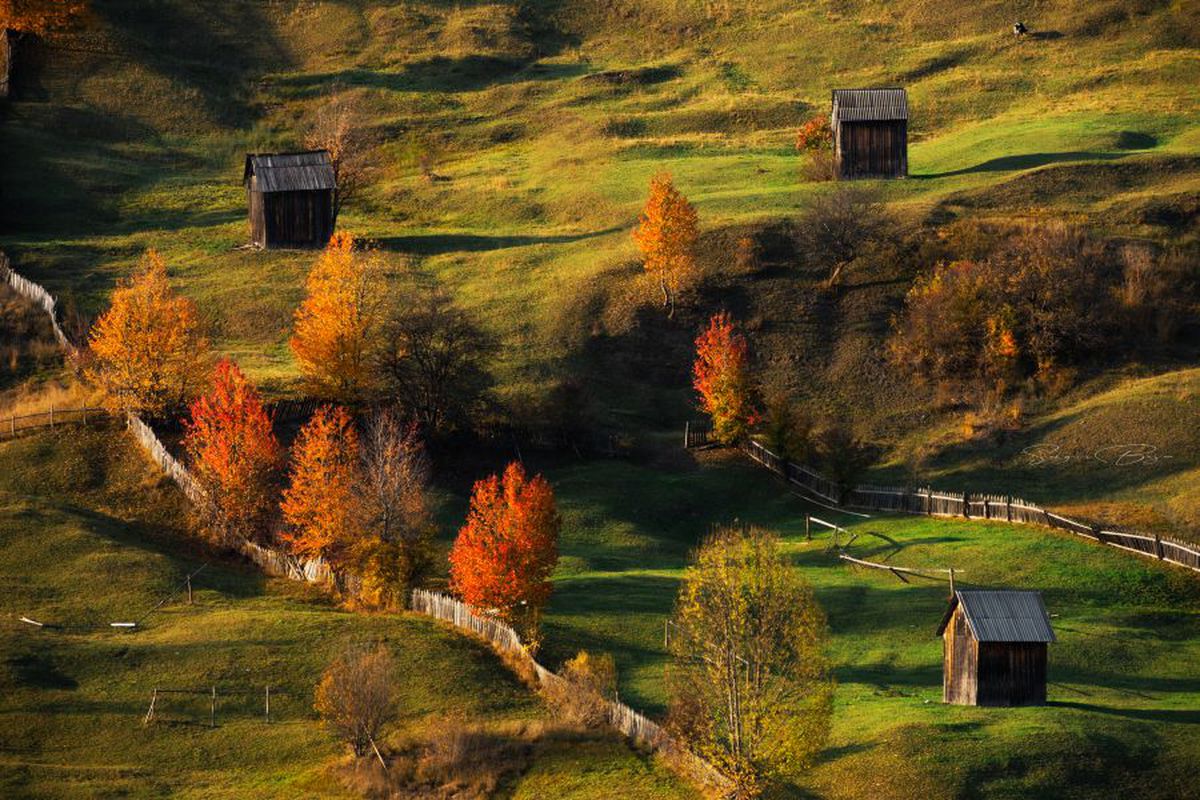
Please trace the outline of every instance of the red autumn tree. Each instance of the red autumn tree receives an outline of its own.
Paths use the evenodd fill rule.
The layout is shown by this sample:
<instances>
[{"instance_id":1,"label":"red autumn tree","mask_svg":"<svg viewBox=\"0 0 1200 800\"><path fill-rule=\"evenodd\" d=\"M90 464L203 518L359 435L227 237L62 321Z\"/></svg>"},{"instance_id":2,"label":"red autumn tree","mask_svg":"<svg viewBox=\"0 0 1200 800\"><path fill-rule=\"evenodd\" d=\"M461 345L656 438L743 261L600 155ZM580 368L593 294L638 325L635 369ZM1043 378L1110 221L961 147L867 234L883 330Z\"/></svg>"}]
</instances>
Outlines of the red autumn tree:
<instances>
[{"instance_id":1,"label":"red autumn tree","mask_svg":"<svg viewBox=\"0 0 1200 800\"><path fill-rule=\"evenodd\" d=\"M497 610L505 620L521 624L528 641L536 635L537 619L551 592L550 576L558 560L557 542L561 523L550 484L541 476L528 477L520 463L512 462L501 477L494 475L475 484L466 523L460 531L449 556L452 587L472 606Z\"/></svg>"},{"instance_id":2,"label":"red autumn tree","mask_svg":"<svg viewBox=\"0 0 1200 800\"><path fill-rule=\"evenodd\" d=\"M356 492L359 451L358 438L352 418L343 407L321 406L301 430L293 448L290 486L284 492L282 510L286 526L281 535L294 554L303 558L322 557L335 566L345 566L353 556L353 546L358 541L360 525Z\"/></svg>"},{"instance_id":3,"label":"red autumn tree","mask_svg":"<svg viewBox=\"0 0 1200 800\"><path fill-rule=\"evenodd\" d=\"M727 445L745 436L758 417L753 402L747 340L737 331L735 322L727 312L721 312L712 316L708 327L696 340L696 358L693 369L693 384L700 396L701 408L710 416L716 438Z\"/></svg>"},{"instance_id":4,"label":"red autumn tree","mask_svg":"<svg viewBox=\"0 0 1200 800\"><path fill-rule=\"evenodd\" d=\"M217 541L228 542L236 538L264 540L274 495L281 451L273 432L271 420L264 408L261 397L234 362L225 358L216 365L210 391L192 403L185 444L193 465L193 471L205 490L207 497L202 509L205 523Z\"/></svg>"},{"instance_id":5,"label":"red autumn tree","mask_svg":"<svg viewBox=\"0 0 1200 800\"><path fill-rule=\"evenodd\" d=\"M801 126L797 133L795 145L797 150L804 151L816 151L832 148L832 132L830 116L824 114L820 114L812 117Z\"/></svg>"},{"instance_id":6,"label":"red autumn tree","mask_svg":"<svg viewBox=\"0 0 1200 800\"><path fill-rule=\"evenodd\" d=\"M690 202L674 185L670 173L656 174L651 180L649 195L633 235L643 258L645 275L661 294L664 308L668 308L668 317L673 317L677 296L692 287L698 280L699 273L695 255L695 247L699 237L697 212Z\"/></svg>"}]
</instances>

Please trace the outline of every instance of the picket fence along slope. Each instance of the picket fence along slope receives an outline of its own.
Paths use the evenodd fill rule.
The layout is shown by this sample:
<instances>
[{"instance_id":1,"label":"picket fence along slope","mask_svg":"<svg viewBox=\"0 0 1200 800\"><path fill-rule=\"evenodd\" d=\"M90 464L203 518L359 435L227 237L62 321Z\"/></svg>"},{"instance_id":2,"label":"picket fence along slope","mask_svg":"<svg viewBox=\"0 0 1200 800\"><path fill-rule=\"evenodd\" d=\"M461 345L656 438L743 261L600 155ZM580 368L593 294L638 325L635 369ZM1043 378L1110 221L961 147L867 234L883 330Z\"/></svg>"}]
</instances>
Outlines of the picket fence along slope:
<instances>
[{"instance_id":1,"label":"picket fence along slope","mask_svg":"<svg viewBox=\"0 0 1200 800\"><path fill-rule=\"evenodd\" d=\"M980 493L957 493L929 488L911 489L865 485L857 486L842 495L839 485L809 468L783 459L757 441L747 440L741 445L743 452L756 462L808 493L834 505L891 512L958 517L974 521L994 520L1056 528L1134 553L1200 571L1200 547L1157 535L1145 535L1106 529L1067 518L1012 495Z\"/></svg>"},{"instance_id":2,"label":"picket fence along slope","mask_svg":"<svg viewBox=\"0 0 1200 800\"><path fill-rule=\"evenodd\" d=\"M411 610L442 620L485 639L496 649L519 657L530 666L542 686L565 683L565 679L539 663L529 652L514 629L499 620L486 617L464 603L452 597L418 588L412 592ZM711 765L693 754L667 734L659 725L623 703L608 700L606 707L608 724L634 742L665 755L694 781L703 786L721 792L729 792L732 783Z\"/></svg>"},{"instance_id":3,"label":"picket fence along slope","mask_svg":"<svg viewBox=\"0 0 1200 800\"><path fill-rule=\"evenodd\" d=\"M444 620L484 638L497 648L526 658L542 685L565 680L532 658L512 628L497 620L484 618L459 601L449 597L422 590L415 590L412 597L412 610ZM635 742L665 754L694 782L722 793L728 793L730 782L710 765L673 741L656 723L621 703L609 702L608 707L608 722L615 729ZM319 559L300 561L285 551L263 547L251 542L242 542L238 548L249 559L270 575L331 586L346 596L357 595L362 585L356 575L336 572L325 562ZM204 503L203 489L182 463L171 454L149 425L131 413L128 418L129 429L152 460L167 476L174 480L192 503Z\"/></svg>"},{"instance_id":4,"label":"picket fence along slope","mask_svg":"<svg viewBox=\"0 0 1200 800\"><path fill-rule=\"evenodd\" d=\"M58 320L56 298L40 285L20 275L13 270L8 256L0 251L0 279L16 292L42 309L48 316L56 339L72 358L77 355L77 348L67 337Z\"/></svg>"}]
</instances>

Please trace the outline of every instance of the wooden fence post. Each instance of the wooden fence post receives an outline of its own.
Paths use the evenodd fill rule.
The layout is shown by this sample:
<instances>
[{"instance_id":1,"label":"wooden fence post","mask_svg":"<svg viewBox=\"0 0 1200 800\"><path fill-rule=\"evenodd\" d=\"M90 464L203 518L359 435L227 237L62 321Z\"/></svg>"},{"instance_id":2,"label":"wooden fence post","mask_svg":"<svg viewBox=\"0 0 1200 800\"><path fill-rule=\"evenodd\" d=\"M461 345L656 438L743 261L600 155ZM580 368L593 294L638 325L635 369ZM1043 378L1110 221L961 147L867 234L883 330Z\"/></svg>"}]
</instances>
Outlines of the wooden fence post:
<instances>
[{"instance_id":1,"label":"wooden fence post","mask_svg":"<svg viewBox=\"0 0 1200 800\"><path fill-rule=\"evenodd\" d=\"M926 512L928 516L933 514L932 488L927 488L926 493Z\"/></svg>"},{"instance_id":2,"label":"wooden fence post","mask_svg":"<svg viewBox=\"0 0 1200 800\"><path fill-rule=\"evenodd\" d=\"M690 434L690 421L685 421L685 425L684 448L686 449L690 448L691 443Z\"/></svg>"},{"instance_id":3,"label":"wooden fence post","mask_svg":"<svg viewBox=\"0 0 1200 800\"><path fill-rule=\"evenodd\" d=\"M971 515L970 514L970 496L969 492L963 491L963 516L969 519Z\"/></svg>"},{"instance_id":4,"label":"wooden fence post","mask_svg":"<svg viewBox=\"0 0 1200 800\"><path fill-rule=\"evenodd\" d=\"M146 725L154 719L157 697L157 688L154 688L152 696L152 700L147 713L144 718L143 725Z\"/></svg>"},{"instance_id":5,"label":"wooden fence post","mask_svg":"<svg viewBox=\"0 0 1200 800\"><path fill-rule=\"evenodd\" d=\"M1012 503L1013 499L1011 494L1007 495L1006 502L1007 518L1008 522L1012 523Z\"/></svg>"},{"instance_id":6,"label":"wooden fence post","mask_svg":"<svg viewBox=\"0 0 1200 800\"><path fill-rule=\"evenodd\" d=\"M1159 560L1164 560L1164 553L1162 545L1161 536L1158 532L1154 534L1155 550L1156 555Z\"/></svg>"},{"instance_id":7,"label":"wooden fence post","mask_svg":"<svg viewBox=\"0 0 1200 800\"><path fill-rule=\"evenodd\" d=\"M805 527L806 541L811 541L811 519L810 515L806 514L805 521Z\"/></svg>"},{"instance_id":8,"label":"wooden fence post","mask_svg":"<svg viewBox=\"0 0 1200 800\"><path fill-rule=\"evenodd\" d=\"M210 716L210 727L215 728L215 716L216 694L215 684L211 689Z\"/></svg>"},{"instance_id":9,"label":"wooden fence post","mask_svg":"<svg viewBox=\"0 0 1200 800\"><path fill-rule=\"evenodd\" d=\"M191 576L190 573L187 577L187 588L188 604L189 606L193 604L193 592L191 580Z\"/></svg>"}]
</instances>

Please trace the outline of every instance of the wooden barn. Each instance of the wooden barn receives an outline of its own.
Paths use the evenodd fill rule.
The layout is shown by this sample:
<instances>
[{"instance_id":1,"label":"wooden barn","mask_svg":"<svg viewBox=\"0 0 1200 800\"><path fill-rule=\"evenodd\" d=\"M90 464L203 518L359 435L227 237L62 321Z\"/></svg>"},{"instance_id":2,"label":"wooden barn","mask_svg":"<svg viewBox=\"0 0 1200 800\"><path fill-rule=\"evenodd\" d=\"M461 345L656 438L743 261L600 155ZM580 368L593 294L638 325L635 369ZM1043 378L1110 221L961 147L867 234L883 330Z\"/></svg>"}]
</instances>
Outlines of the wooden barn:
<instances>
[{"instance_id":1,"label":"wooden barn","mask_svg":"<svg viewBox=\"0 0 1200 800\"><path fill-rule=\"evenodd\" d=\"M247 192L252 243L263 248L288 248L325 247L333 233L336 180L329 153L321 150L295 153L265 154L248 154L245 159L244 182Z\"/></svg>"},{"instance_id":2,"label":"wooden barn","mask_svg":"<svg viewBox=\"0 0 1200 800\"><path fill-rule=\"evenodd\" d=\"M937 632L943 637L944 667L943 702L964 705L993 706L1039 705L1046 701L1047 661L1047 644L1056 641L1039 591L1008 590L960 590L955 593Z\"/></svg>"},{"instance_id":3,"label":"wooden barn","mask_svg":"<svg viewBox=\"0 0 1200 800\"><path fill-rule=\"evenodd\" d=\"M868 178L902 178L908 175L907 144L908 110L906 91L900 88L880 88L876 89L841 89L833 91L831 122L834 145L835 173L839 179Z\"/></svg>"}]
</instances>

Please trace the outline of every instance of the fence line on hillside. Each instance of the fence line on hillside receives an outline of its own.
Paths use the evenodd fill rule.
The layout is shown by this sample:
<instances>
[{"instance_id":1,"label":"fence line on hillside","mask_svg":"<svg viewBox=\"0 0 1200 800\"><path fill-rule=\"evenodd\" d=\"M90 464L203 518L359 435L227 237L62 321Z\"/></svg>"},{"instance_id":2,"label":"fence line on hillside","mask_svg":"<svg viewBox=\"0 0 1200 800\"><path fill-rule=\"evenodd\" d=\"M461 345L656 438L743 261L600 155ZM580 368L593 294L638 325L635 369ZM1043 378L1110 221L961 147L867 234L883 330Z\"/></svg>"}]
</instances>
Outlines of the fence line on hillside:
<instances>
[{"instance_id":1,"label":"fence line on hillside","mask_svg":"<svg viewBox=\"0 0 1200 800\"><path fill-rule=\"evenodd\" d=\"M514 629L500 620L484 616L468 605L450 596L416 588L412 593L411 610L442 620L485 639L497 650L516 656L531 668L541 686L570 685L564 678L539 663L531 654ZM672 738L662 727L639 712L618 701L605 701L607 723L632 741L664 755L681 768L695 781L706 787L727 793L731 788L731 782L710 764L692 753Z\"/></svg>"},{"instance_id":2,"label":"fence line on hillside","mask_svg":"<svg viewBox=\"0 0 1200 800\"><path fill-rule=\"evenodd\" d=\"M961 518L973 521L1000 521L1049 527L1069 532L1120 549L1200 572L1200 547L1157 534L1149 535L1105 529L1102 525L1084 523L1050 511L1031 502L1008 494L952 492L930 488L908 488L859 485L844 491L840 485L810 468L782 458L757 441L747 440L741 444L742 451L753 460L809 494L840 507L853 507L881 511Z\"/></svg>"},{"instance_id":3,"label":"fence line on hillside","mask_svg":"<svg viewBox=\"0 0 1200 800\"><path fill-rule=\"evenodd\" d=\"M52 406L49 411L20 415L10 414L6 417L0 415L0 440L14 438L21 434L68 425L80 425L97 424L119 418L109 410L101 407L56 408Z\"/></svg>"},{"instance_id":4,"label":"fence line on hillside","mask_svg":"<svg viewBox=\"0 0 1200 800\"><path fill-rule=\"evenodd\" d=\"M0 251L0 280L7 284L11 289L43 310L49 318L55 338L66 351L70 357L74 358L78 352L77 348L67 337L58 320L56 298L40 285L20 275L12 268L8 256Z\"/></svg>"}]
</instances>

